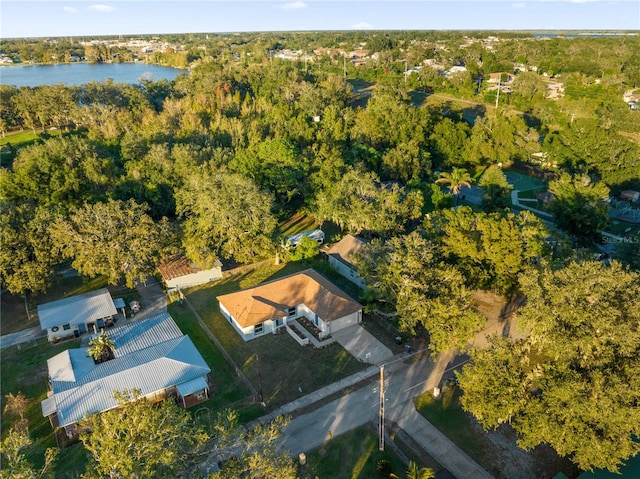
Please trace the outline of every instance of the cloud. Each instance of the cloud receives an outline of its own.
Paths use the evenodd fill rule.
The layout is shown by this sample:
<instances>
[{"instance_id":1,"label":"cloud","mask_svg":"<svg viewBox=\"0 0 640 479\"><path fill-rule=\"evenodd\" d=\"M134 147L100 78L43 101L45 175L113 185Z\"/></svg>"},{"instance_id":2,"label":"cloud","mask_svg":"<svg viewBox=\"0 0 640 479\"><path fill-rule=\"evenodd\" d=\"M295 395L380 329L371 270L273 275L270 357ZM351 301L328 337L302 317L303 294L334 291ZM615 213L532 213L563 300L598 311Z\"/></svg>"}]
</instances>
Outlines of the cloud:
<instances>
[{"instance_id":1,"label":"cloud","mask_svg":"<svg viewBox=\"0 0 640 479\"><path fill-rule=\"evenodd\" d=\"M87 7L87 9L91 11L103 13L108 13L114 11L115 9L114 7L102 4L94 4Z\"/></svg>"},{"instance_id":2,"label":"cloud","mask_svg":"<svg viewBox=\"0 0 640 479\"><path fill-rule=\"evenodd\" d=\"M67 6L65 6L64 5L63 10L65 13L69 13L73 14L78 12L79 11L75 8Z\"/></svg>"},{"instance_id":3,"label":"cloud","mask_svg":"<svg viewBox=\"0 0 640 479\"><path fill-rule=\"evenodd\" d=\"M371 29L374 27L366 22L361 22L351 26L352 29L361 30Z\"/></svg>"},{"instance_id":4,"label":"cloud","mask_svg":"<svg viewBox=\"0 0 640 479\"><path fill-rule=\"evenodd\" d=\"M526 5L526 3L520 2L516 3L514 3L513 2L512 7L517 8L524 8Z\"/></svg>"},{"instance_id":5,"label":"cloud","mask_svg":"<svg viewBox=\"0 0 640 479\"><path fill-rule=\"evenodd\" d=\"M278 5L277 8L279 8L285 10L295 10L305 8L307 7L307 4L301 1L292 1L294 2L290 2Z\"/></svg>"}]
</instances>

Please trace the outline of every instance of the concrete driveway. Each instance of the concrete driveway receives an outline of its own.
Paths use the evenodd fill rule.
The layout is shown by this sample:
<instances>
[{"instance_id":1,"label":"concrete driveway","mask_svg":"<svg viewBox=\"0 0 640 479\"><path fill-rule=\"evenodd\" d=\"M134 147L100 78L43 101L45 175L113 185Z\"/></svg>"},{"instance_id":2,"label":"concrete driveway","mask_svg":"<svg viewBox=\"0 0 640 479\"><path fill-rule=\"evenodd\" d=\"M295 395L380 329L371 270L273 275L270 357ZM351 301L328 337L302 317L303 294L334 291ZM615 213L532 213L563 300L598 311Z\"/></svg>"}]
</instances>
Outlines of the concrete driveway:
<instances>
[{"instance_id":1,"label":"concrete driveway","mask_svg":"<svg viewBox=\"0 0 640 479\"><path fill-rule=\"evenodd\" d=\"M343 347L352 355L361 361L372 364L380 364L390 360L393 356L391 350L384 345L359 324L348 327L336 332L332 332L332 335L336 340Z\"/></svg>"}]
</instances>

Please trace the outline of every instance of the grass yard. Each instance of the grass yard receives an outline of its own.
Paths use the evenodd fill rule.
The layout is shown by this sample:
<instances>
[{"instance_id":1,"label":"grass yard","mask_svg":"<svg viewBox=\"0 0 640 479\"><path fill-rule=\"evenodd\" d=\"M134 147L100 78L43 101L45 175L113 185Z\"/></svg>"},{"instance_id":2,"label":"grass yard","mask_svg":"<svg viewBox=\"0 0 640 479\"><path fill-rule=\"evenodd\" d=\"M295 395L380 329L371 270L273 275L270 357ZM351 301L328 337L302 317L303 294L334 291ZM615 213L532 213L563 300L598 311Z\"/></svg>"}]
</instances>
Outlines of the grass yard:
<instances>
[{"instance_id":1,"label":"grass yard","mask_svg":"<svg viewBox=\"0 0 640 479\"><path fill-rule=\"evenodd\" d=\"M193 407L195 412L204 407L211 413L230 407L239 412L241 421L249 421L262 415L261 409L254 404L244 402L249 396L249 392L215 345L210 339L187 307L174 302L168 306L168 311L174 319L183 333L188 335L212 371L211 375L216 387L215 395L208 402Z\"/></svg>"},{"instance_id":2,"label":"grass yard","mask_svg":"<svg viewBox=\"0 0 640 479\"><path fill-rule=\"evenodd\" d=\"M268 409L276 408L321 387L361 370L364 366L339 345L334 344L320 350L309 347L301 347L287 334L267 335L245 343L219 311L217 296L253 286L268 280L274 279L303 270L310 267L303 263L288 263L275 266L270 260L250 267L242 268L235 273L211 285L195 288L186 293L189 300L235 362L252 383L258 392L262 391L262 395Z\"/></svg>"},{"instance_id":3,"label":"grass yard","mask_svg":"<svg viewBox=\"0 0 640 479\"><path fill-rule=\"evenodd\" d=\"M393 472L399 477L406 477L407 465L387 447L384 451L379 451L378 444L378 438L371 428L365 426L336 437L312 452L307 457L307 464L299 467L301 479L373 479L386 477L376 472L376 464L383 459L390 462Z\"/></svg>"}]
</instances>

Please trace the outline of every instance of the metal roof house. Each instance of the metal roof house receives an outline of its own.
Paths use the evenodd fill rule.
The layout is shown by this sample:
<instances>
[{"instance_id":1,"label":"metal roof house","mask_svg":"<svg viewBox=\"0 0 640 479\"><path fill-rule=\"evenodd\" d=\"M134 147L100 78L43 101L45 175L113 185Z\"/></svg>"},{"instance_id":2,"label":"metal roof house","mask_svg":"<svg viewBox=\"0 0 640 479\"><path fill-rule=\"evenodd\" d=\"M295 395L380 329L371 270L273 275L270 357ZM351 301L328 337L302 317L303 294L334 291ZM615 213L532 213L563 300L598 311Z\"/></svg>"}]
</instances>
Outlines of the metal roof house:
<instances>
[{"instance_id":1,"label":"metal roof house","mask_svg":"<svg viewBox=\"0 0 640 479\"><path fill-rule=\"evenodd\" d=\"M352 255L360 251L366 243L363 239L348 234L338 242L328 247L323 248L322 252L325 254L330 265L341 275L360 287L365 288L364 280L358 275L355 267L352 262Z\"/></svg>"},{"instance_id":2,"label":"metal roof house","mask_svg":"<svg viewBox=\"0 0 640 479\"><path fill-rule=\"evenodd\" d=\"M163 260L159 265L158 269L166 286L168 291L187 288L211 282L222 278L222 264L218 259L210 269L203 269L198 266L191 263L185 255L177 254Z\"/></svg>"},{"instance_id":3,"label":"metal roof house","mask_svg":"<svg viewBox=\"0 0 640 479\"><path fill-rule=\"evenodd\" d=\"M209 387L207 376L211 371L189 337L183 334L169 314L165 313L112 329L108 335L115 345L114 358L98 364L89 356L86 348L69 349L47 360L50 390L47 398L41 403L43 416L49 417L52 425L65 428L70 437L77 433L76 425L84 416L105 411L117 407L117 402L114 398L114 391L137 389L142 397L152 401L159 401L169 397L177 398L183 406L191 406L208 398Z\"/></svg>"},{"instance_id":4,"label":"metal roof house","mask_svg":"<svg viewBox=\"0 0 640 479\"><path fill-rule=\"evenodd\" d=\"M83 294L70 297L36 306L38 313L41 329L47 331L48 340L52 342L88 332L96 332L105 325L106 321L111 319L118 313L108 289L104 288Z\"/></svg>"},{"instance_id":5,"label":"metal roof house","mask_svg":"<svg viewBox=\"0 0 640 479\"><path fill-rule=\"evenodd\" d=\"M314 323L319 330L321 339L345 327L362 322L362 305L353 299L313 269L307 270L264 283L252 288L224 295L218 297L220 311L243 339L247 341L268 333L275 333L281 328L286 326L288 321L303 317Z\"/></svg>"}]
</instances>

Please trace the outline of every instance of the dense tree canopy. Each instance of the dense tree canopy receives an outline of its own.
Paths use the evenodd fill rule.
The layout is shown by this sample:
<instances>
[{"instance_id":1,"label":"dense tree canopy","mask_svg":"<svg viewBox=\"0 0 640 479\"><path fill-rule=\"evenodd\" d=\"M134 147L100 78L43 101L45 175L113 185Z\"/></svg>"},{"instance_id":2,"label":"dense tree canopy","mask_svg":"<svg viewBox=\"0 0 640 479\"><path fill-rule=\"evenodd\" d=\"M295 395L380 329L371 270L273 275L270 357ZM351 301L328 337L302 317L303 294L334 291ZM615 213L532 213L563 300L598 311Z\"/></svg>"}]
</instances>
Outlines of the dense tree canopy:
<instances>
[{"instance_id":1,"label":"dense tree canopy","mask_svg":"<svg viewBox=\"0 0 640 479\"><path fill-rule=\"evenodd\" d=\"M60 217L50 229L53 242L63 257L72 259L72 264L80 273L88 276L105 275L112 285L124 280L129 287L134 287L137 281L145 281L148 275L152 275L161 252L168 239L168 231L164 223L155 223L146 213L147 208L130 199L128 202L109 200L105 203L87 204L83 207L76 209L69 218Z\"/></svg>"},{"instance_id":2,"label":"dense tree canopy","mask_svg":"<svg viewBox=\"0 0 640 479\"><path fill-rule=\"evenodd\" d=\"M436 246L416 232L403 236L396 236L384 242L375 240L368 244L356 258L359 273L364 279L368 287L377 293L381 299L395 303L402 329L415 333L418 326L423 327L429 334L431 351L438 353L453 347L465 349L474 332L482 326L483 320L472 304L472 291L466 288L463 275L454 267L444 262Z\"/></svg>"},{"instance_id":3,"label":"dense tree canopy","mask_svg":"<svg viewBox=\"0 0 640 479\"><path fill-rule=\"evenodd\" d=\"M640 278L637 274L626 271L616 261L607 266L599 262L571 263L564 268L533 270L521 275L521 289L527 293L527 303L517 316L527 338L520 340L496 339L488 349L474 352L472 363L464 367L459 379L464 392L462 403L487 429L509 422L520 435L519 444L525 448L532 448L541 443L549 443L561 456L568 456L582 469L604 468L615 471L624 460L640 452L640 444L636 442L640 431L640 413L637 406L640 399L640 368L637 359L640 349L640 313L636 306L640 300Z\"/></svg>"},{"instance_id":4,"label":"dense tree canopy","mask_svg":"<svg viewBox=\"0 0 640 479\"><path fill-rule=\"evenodd\" d=\"M351 169L336 183L319 192L316 199L316 209L313 215L321 222L329 220L334 222L343 229L355 234L377 234L383 236L388 236L392 234L402 232L411 221L420 218L424 200L421 191L408 191L394 183L389 185L381 183L375 173L367 173L360 170Z\"/></svg>"},{"instance_id":5,"label":"dense tree canopy","mask_svg":"<svg viewBox=\"0 0 640 479\"><path fill-rule=\"evenodd\" d=\"M564 172L561 177L549 184L549 190L554 196L551 208L556 224L571 234L576 235L580 241L587 242L599 238L599 233L608 223L607 213L609 208L605 201L609 195L609 188L602 182L593 180L587 175L570 176Z\"/></svg>"},{"instance_id":6,"label":"dense tree canopy","mask_svg":"<svg viewBox=\"0 0 640 479\"><path fill-rule=\"evenodd\" d=\"M273 195L258 188L253 181L241 175L216 170L208 165L193 172L185 184L176 194L177 210L184 218L184 234L183 243L189 257L202 267L210 267L218 257L231 258L243 262L250 262L272 255L275 247L272 237L276 227L276 220L272 213L274 201Z\"/></svg>"},{"instance_id":7,"label":"dense tree canopy","mask_svg":"<svg viewBox=\"0 0 640 479\"><path fill-rule=\"evenodd\" d=\"M518 275L529 265L544 254L544 241L549 232L541 221L527 210L516 214L508 212L496 213L476 213L469 207L463 206L456 210L446 209L432 215L425 225L429 234L440 245L443 255L462 272L468 287L496 291L502 293L513 293L518 285Z\"/></svg>"},{"instance_id":8,"label":"dense tree canopy","mask_svg":"<svg viewBox=\"0 0 640 479\"><path fill-rule=\"evenodd\" d=\"M90 462L83 477L88 478L174 478L178 471L184 471L198 456L208 437L204 431L193 424L189 413L170 400L154 404L143 398L139 398L136 391L115 392L115 396L119 403L118 408L89 416L81 424L89 429L81 434L81 440L90 458Z\"/></svg>"}]
</instances>

